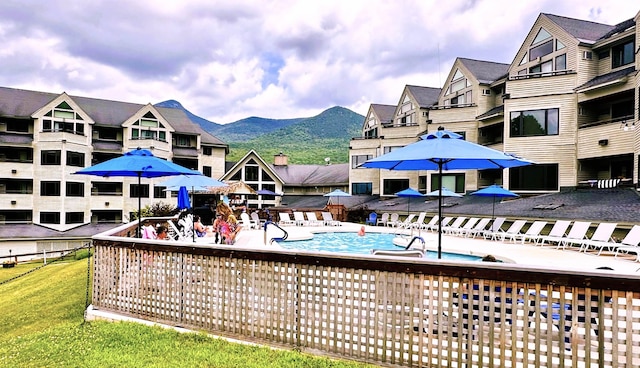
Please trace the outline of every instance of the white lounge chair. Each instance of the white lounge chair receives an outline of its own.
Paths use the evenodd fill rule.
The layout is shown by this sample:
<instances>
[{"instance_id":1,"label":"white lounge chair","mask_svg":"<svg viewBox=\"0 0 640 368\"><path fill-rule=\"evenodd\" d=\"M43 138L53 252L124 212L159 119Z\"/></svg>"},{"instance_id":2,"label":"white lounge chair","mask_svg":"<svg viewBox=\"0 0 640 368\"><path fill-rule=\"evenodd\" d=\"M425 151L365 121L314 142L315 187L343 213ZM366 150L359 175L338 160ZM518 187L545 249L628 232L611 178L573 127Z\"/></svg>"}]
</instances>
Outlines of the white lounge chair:
<instances>
[{"instance_id":1,"label":"white lounge chair","mask_svg":"<svg viewBox=\"0 0 640 368\"><path fill-rule=\"evenodd\" d=\"M251 220L250 215L245 212L244 212L240 214L241 221L243 226L247 229L258 229L259 227L259 223L254 222L256 221Z\"/></svg>"},{"instance_id":2,"label":"white lounge chair","mask_svg":"<svg viewBox=\"0 0 640 368\"><path fill-rule=\"evenodd\" d=\"M481 218L472 229L466 231L462 234L460 234L466 237L471 237L475 238L477 236L482 234L491 220L490 218Z\"/></svg>"},{"instance_id":3,"label":"white lounge chair","mask_svg":"<svg viewBox=\"0 0 640 368\"><path fill-rule=\"evenodd\" d=\"M481 232L483 233L478 235L482 235L484 239L488 239L492 238L493 234L499 231L501 231L502 226L506 220L506 218L504 217L498 217L494 219L492 224L490 225L489 229L483 231Z\"/></svg>"},{"instance_id":4,"label":"white lounge chair","mask_svg":"<svg viewBox=\"0 0 640 368\"><path fill-rule=\"evenodd\" d=\"M450 233L450 234L458 236L464 236L469 231L479 222L480 218L474 217L467 219L467 223L466 221L463 226L457 229L453 229Z\"/></svg>"},{"instance_id":5,"label":"white lounge chair","mask_svg":"<svg viewBox=\"0 0 640 368\"><path fill-rule=\"evenodd\" d=\"M598 254L599 256L606 247L610 251L614 251L616 244L612 239L613 234L618 224L616 223L600 223L591 238L582 242L581 245L580 251L584 251L585 253L590 249L599 249Z\"/></svg>"},{"instance_id":6,"label":"white lounge chair","mask_svg":"<svg viewBox=\"0 0 640 368\"><path fill-rule=\"evenodd\" d=\"M278 213L279 217L279 225L287 226L288 225L295 225L296 223L295 221L291 219L289 213L284 212L280 212Z\"/></svg>"},{"instance_id":7,"label":"white lounge chair","mask_svg":"<svg viewBox=\"0 0 640 368\"><path fill-rule=\"evenodd\" d=\"M511 225L505 232L500 230L494 234L493 240L500 238L501 241L505 241L508 237L515 244L517 235L522 235L521 230L526 224L527 220L515 220Z\"/></svg>"},{"instance_id":8,"label":"white lounge chair","mask_svg":"<svg viewBox=\"0 0 640 368\"><path fill-rule=\"evenodd\" d=\"M380 218L378 218L376 222L376 226L377 226L381 225L386 226L388 221L389 221L390 214L386 212L382 214Z\"/></svg>"},{"instance_id":9,"label":"white lounge chair","mask_svg":"<svg viewBox=\"0 0 640 368\"><path fill-rule=\"evenodd\" d=\"M409 214L403 221L399 221L396 227L401 228L407 228L405 229L411 228L411 227L413 223L413 219L417 216L414 214Z\"/></svg>"},{"instance_id":10,"label":"white lounge chair","mask_svg":"<svg viewBox=\"0 0 640 368\"><path fill-rule=\"evenodd\" d=\"M564 237L572 221L564 220L558 220L547 235L543 235L539 236L534 239L534 243L541 246L545 245L545 242L554 243L559 243Z\"/></svg>"},{"instance_id":11,"label":"white lounge chair","mask_svg":"<svg viewBox=\"0 0 640 368\"><path fill-rule=\"evenodd\" d=\"M621 242L616 246L615 255L616 258L620 253L631 254L636 254L636 261L640 261L640 225L634 225Z\"/></svg>"},{"instance_id":12,"label":"white lounge chair","mask_svg":"<svg viewBox=\"0 0 640 368\"><path fill-rule=\"evenodd\" d=\"M396 227L399 222L399 215L398 213L394 213L389 216L389 220L386 222L386 226L389 227Z\"/></svg>"},{"instance_id":13,"label":"white lounge chair","mask_svg":"<svg viewBox=\"0 0 640 368\"><path fill-rule=\"evenodd\" d=\"M515 241L520 240L523 244L527 241L534 241L540 234L546 225L548 221L534 221L524 234L516 234L512 236L512 240Z\"/></svg>"},{"instance_id":14,"label":"white lounge chair","mask_svg":"<svg viewBox=\"0 0 640 368\"><path fill-rule=\"evenodd\" d=\"M308 225L313 226L320 226L324 225L323 221L320 221L317 217L315 212L306 212L306 216L308 221Z\"/></svg>"},{"instance_id":15,"label":"white lounge chair","mask_svg":"<svg viewBox=\"0 0 640 368\"><path fill-rule=\"evenodd\" d=\"M568 234L558 242L557 248L560 249L560 248L565 249L569 245L581 245L586 238L587 232L591 225L591 222L579 221L575 221L572 226Z\"/></svg>"},{"instance_id":16,"label":"white lounge chair","mask_svg":"<svg viewBox=\"0 0 640 368\"><path fill-rule=\"evenodd\" d=\"M440 216L436 215L432 217L428 223L424 223L424 220L423 222L419 227L420 229L424 229L428 230L433 226L437 224L437 221L439 217Z\"/></svg>"},{"instance_id":17,"label":"white lounge chair","mask_svg":"<svg viewBox=\"0 0 640 368\"><path fill-rule=\"evenodd\" d=\"M304 214L303 212L295 211L293 212L295 224L297 226L305 226L309 225L309 221L305 219Z\"/></svg>"},{"instance_id":18,"label":"white lounge chair","mask_svg":"<svg viewBox=\"0 0 640 368\"><path fill-rule=\"evenodd\" d=\"M340 221L334 220L332 216L331 212L328 212L324 211L326 212L321 212L321 213L323 220L325 226L339 226L341 225Z\"/></svg>"},{"instance_id":19,"label":"white lounge chair","mask_svg":"<svg viewBox=\"0 0 640 368\"><path fill-rule=\"evenodd\" d=\"M417 219L409 226L412 228L420 229L424 222L426 216L426 212L420 212Z\"/></svg>"},{"instance_id":20,"label":"white lounge chair","mask_svg":"<svg viewBox=\"0 0 640 368\"><path fill-rule=\"evenodd\" d=\"M460 216L455 219L451 225L446 226L442 225L442 233L446 234L450 234L455 231L459 230L467 219L467 217L465 216Z\"/></svg>"},{"instance_id":21,"label":"white lounge chair","mask_svg":"<svg viewBox=\"0 0 640 368\"><path fill-rule=\"evenodd\" d=\"M453 221L453 217L444 217L441 222L441 225L440 225L443 229ZM433 232L437 232L439 228L439 225L437 220L435 223L427 228L426 229L431 231Z\"/></svg>"}]
</instances>

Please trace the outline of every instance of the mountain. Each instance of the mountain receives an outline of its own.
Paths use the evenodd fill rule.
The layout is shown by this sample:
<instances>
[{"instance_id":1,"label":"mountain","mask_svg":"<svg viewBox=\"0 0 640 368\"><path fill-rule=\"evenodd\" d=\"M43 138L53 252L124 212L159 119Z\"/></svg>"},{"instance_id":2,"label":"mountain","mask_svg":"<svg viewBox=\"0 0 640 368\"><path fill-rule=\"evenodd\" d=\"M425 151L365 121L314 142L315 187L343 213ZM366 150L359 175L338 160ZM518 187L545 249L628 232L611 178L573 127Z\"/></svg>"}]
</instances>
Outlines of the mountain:
<instances>
[{"instance_id":1,"label":"mountain","mask_svg":"<svg viewBox=\"0 0 640 368\"><path fill-rule=\"evenodd\" d=\"M188 111L178 101L170 100L155 104L157 106L183 109L191 120L229 145L231 151L227 156L227 161L236 161L252 149L262 156L267 162L271 162L273 156L281 152L287 155L291 164L324 164L326 156L330 158L332 163L347 163L349 142L352 137L359 136L364 118L363 116L343 107L336 106L328 109L316 116L307 118L275 119L256 117L250 117L231 123L222 125L211 122Z\"/></svg>"}]
</instances>

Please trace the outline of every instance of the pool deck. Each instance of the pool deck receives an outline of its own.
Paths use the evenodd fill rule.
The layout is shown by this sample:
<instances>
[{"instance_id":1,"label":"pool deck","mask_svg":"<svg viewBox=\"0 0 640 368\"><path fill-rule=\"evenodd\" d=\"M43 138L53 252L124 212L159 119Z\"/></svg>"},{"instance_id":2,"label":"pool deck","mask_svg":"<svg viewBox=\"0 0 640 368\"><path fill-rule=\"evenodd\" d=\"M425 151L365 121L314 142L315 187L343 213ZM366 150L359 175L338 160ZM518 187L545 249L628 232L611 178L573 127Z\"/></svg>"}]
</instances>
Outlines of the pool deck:
<instances>
[{"instance_id":1,"label":"pool deck","mask_svg":"<svg viewBox=\"0 0 640 368\"><path fill-rule=\"evenodd\" d=\"M531 243L518 243L486 240L482 238L467 238L442 234L442 252L448 252L482 256L490 254L505 262L531 266L542 269L557 270L592 271L599 272L598 267L610 267L614 271L604 270L602 272L640 276L640 263L635 261L636 255L615 257L612 253L604 251L600 254L579 252L577 248L564 250L556 249L555 245L536 246ZM308 238L310 233L323 232L356 232L364 225L343 222L341 226L282 226L289 234L288 240L298 240ZM264 248L280 249L277 243L264 245L264 231L243 229L234 247L266 249ZM415 230L413 234L421 236L425 241L427 250L437 250L437 232L431 232L423 230L419 233ZM399 232L398 228L366 226L366 232L382 232L395 233ZM276 227L269 227L268 236L280 236L281 232Z\"/></svg>"}]
</instances>

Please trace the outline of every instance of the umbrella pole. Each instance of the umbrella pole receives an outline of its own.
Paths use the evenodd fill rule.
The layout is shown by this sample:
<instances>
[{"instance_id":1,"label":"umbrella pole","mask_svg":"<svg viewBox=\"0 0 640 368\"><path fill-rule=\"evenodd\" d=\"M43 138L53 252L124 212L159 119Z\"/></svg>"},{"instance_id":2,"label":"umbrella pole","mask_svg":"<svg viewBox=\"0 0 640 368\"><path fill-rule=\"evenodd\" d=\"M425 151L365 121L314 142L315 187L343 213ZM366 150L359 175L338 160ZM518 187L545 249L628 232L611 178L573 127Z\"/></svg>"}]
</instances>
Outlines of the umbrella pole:
<instances>
[{"instance_id":1,"label":"umbrella pole","mask_svg":"<svg viewBox=\"0 0 640 368\"><path fill-rule=\"evenodd\" d=\"M495 219L495 196L493 196L493 200L492 213L492 221L496 220Z\"/></svg>"},{"instance_id":2,"label":"umbrella pole","mask_svg":"<svg viewBox=\"0 0 640 368\"><path fill-rule=\"evenodd\" d=\"M195 244L195 217L194 213L192 213L192 239ZM193 209L194 205L194 198L192 198L191 203L191 208ZM192 186L192 194L194 190L194 189ZM193 210L191 211L194 212Z\"/></svg>"},{"instance_id":3,"label":"umbrella pole","mask_svg":"<svg viewBox=\"0 0 640 368\"><path fill-rule=\"evenodd\" d=\"M141 172L139 172L138 175L138 210L139 208L138 217L138 233L137 237L142 239L141 226L141 177Z\"/></svg>"},{"instance_id":4,"label":"umbrella pole","mask_svg":"<svg viewBox=\"0 0 640 368\"><path fill-rule=\"evenodd\" d=\"M442 228L442 162L439 162L439 184L438 207L438 214L439 218L438 219L438 254L437 252L438 259L441 259L441 250Z\"/></svg>"}]
</instances>

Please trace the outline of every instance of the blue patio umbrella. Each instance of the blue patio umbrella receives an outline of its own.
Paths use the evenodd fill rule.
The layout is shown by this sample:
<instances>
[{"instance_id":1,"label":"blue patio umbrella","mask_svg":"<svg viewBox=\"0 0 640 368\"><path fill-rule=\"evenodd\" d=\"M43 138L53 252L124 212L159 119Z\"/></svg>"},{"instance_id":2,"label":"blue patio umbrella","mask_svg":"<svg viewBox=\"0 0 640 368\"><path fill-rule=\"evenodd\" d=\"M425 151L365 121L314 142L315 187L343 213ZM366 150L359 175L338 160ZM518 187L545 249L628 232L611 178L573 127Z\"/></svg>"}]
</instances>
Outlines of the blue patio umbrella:
<instances>
[{"instance_id":1,"label":"blue patio umbrella","mask_svg":"<svg viewBox=\"0 0 640 368\"><path fill-rule=\"evenodd\" d=\"M365 162L359 167L393 170L438 170L439 188L442 189L442 170L491 169L500 169L523 166L533 164L533 162L499 151L464 140L462 136L458 134L439 127L437 131L422 136L418 142L411 144ZM438 230L438 258L441 259L442 213L442 195L438 196L439 204L438 209L439 213Z\"/></svg>"},{"instance_id":2,"label":"blue patio umbrella","mask_svg":"<svg viewBox=\"0 0 640 368\"><path fill-rule=\"evenodd\" d=\"M277 196L281 196L281 194L276 193L267 189L261 189L256 191L256 193L259 195L266 195Z\"/></svg>"},{"instance_id":3,"label":"blue patio umbrella","mask_svg":"<svg viewBox=\"0 0 640 368\"><path fill-rule=\"evenodd\" d=\"M425 195L416 190L411 188L406 189L399 192L395 193L396 196L401 197L407 197L407 213L409 216L410 208L410 201L412 197L422 197Z\"/></svg>"},{"instance_id":4,"label":"blue patio umbrella","mask_svg":"<svg viewBox=\"0 0 640 368\"><path fill-rule=\"evenodd\" d=\"M436 190L428 193L424 196L435 197L441 197L439 196L446 197L462 197L464 196L460 194L443 187L442 190Z\"/></svg>"},{"instance_id":5,"label":"blue patio umbrella","mask_svg":"<svg viewBox=\"0 0 640 368\"><path fill-rule=\"evenodd\" d=\"M141 178L154 178L168 176L173 176L182 174L201 175L198 171L192 170L155 156L148 150L139 148L128 152L120 156L78 171L72 174L91 175L105 177L138 177L138 186L141 186ZM138 232L137 236L141 237L141 225L140 221L141 215L141 197L138 195Z\"/></svg>"},{"instance_id":6,"label":"blue patio umbrella","mask_svg":"<svg viewBox=\"0 0 640 368\"><path fill-rule=\"evenodd\" d=\"M496 184L490 186L471 193L469 194L471 195L489 197L493 197L492 215L492 219L496 218L495 217L495 198L514 197L519 197L519 195L508 190Z\"/></svg>"},{"instance_id":7,"label":"blue patio umbrella","mask_svg":"<svg viewBox=\"0 0 640 368\"><path fill-rule=\"evenodd\" d=\"M180 187L178 191L177 204L177 208L181 210L191 208L190 200L188 191L186 187L182 186L183 187Z\"/></svg>"},{"instance_id":8,"label":"blue patio umbrella","mask_svg":"<svg viewBox=\"0 0 640 368\"><path fill-rule=\"evenodd\" d=\"M338 206L339 204L339 197L349 197L352 195L339 189L336 189L329 193L323 195L326 197L330 197L330 201L332 197L338 197Z\"/></svg>"}]
</instances>

